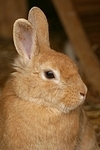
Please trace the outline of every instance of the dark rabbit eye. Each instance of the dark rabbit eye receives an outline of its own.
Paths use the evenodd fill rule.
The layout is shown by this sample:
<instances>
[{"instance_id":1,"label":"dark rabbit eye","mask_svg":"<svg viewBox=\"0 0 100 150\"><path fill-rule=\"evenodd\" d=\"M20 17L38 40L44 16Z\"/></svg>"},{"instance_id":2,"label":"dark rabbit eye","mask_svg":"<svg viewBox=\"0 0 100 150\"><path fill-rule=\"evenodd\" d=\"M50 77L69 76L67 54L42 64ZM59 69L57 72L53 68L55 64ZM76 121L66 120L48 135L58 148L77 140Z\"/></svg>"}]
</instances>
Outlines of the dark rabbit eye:
<instances>
[{"instance_id":1,"label":"dark rabbit eye","mask_svg":"<svg viewBox=\"0 0 100 150\"><path fill-rule=\"evenodd\" d=\"M51 71L45 71L45 76L47 79L51 79L55 78L54 73Z\"/></svg>"}]
</instances>

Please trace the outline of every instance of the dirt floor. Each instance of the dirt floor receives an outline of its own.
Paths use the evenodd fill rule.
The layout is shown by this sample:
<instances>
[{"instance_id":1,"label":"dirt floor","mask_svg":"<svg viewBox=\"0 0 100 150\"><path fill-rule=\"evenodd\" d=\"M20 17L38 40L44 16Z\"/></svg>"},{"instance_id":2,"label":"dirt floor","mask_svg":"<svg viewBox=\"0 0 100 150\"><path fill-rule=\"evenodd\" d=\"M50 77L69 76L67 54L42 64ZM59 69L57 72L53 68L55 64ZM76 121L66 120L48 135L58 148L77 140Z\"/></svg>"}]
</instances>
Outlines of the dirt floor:
<instances>
[{"instance_id":1,"label":"dirt floor","mask_svg":"<svg viewBox=\"0 0 100 150\"><path fill-rule=\"evenodd\" d=\"M11 65L16 55L16 53L15 49L13 45L13 42L11 41L0 40L0 91L1 91L5 83L9 76L9 75L13 70L11 69ZM85 107L84 105L86 112L86 113L93 125L96 132L99 145L100 145L100 101L96 101L95 103L95 97L93 100L92 94L90 94L87 99L85 103Z\"/></svg>"}]
</instances>

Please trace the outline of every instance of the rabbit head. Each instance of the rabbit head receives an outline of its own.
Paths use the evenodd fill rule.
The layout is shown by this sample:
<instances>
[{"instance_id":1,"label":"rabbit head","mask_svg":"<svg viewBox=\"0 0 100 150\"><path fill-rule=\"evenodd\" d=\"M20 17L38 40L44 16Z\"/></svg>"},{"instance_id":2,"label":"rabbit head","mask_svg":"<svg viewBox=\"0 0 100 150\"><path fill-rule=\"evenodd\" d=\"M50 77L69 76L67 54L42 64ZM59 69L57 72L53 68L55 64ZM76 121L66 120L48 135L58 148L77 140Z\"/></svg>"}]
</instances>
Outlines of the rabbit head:
<instances>
[{"instance_id":1,"label":"rabbit head","mask_svg":"<svg viewBox=\"0 0 100 150\"><path fill-rule=\"evenodd\" d=\"M13 74L13 86L16 96L20 98L25 101L29 101L38 105L42 105L47 107L50 108L55 108L60 111L66 113L74 109L80 105L84 102L87 90L87 89L85 85L81 79L76 66L72 60L65 55L61 53L59 53L55 51L50 48L48 29L48 25L46 17L42 11L38 8L37 7L33 7L30 11L29 13L28 20L24 19L19 19L15 21L13 29L13 37L15 46L17 51L19 55L17 59L16 59L14 63L14 67L16 71Z\"/></svg>"}]
</instances>

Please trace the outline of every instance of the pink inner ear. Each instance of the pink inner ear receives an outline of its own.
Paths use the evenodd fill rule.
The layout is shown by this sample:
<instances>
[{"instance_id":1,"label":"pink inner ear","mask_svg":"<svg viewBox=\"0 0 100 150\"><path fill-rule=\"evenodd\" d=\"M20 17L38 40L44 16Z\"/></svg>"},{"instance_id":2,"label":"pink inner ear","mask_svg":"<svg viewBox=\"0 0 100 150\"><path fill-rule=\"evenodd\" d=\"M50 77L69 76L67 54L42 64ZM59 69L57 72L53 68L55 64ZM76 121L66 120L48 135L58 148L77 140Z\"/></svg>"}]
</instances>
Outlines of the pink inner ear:
<instances>
[{"instance_id":1,"label":"pink inner ear","mask_svg":"<svg viewBox=\"0 0 100 150\"><path fill-rule=\"evenodd\" d=\"M30 30L28 29L23 29L21 33L22 33L21 36L21 40L23 53L24 53L28 56L29 60L31 58L32 48L32 34Z\"/></svg>"},{"instance_id":2,"label":"pink inner ear","mask_svg":"<svg viewBox=\"0 0 100 150\"><path fill-rule=\"evenodd\" d=\"M22 35L20 36L22 36L21 40L23 47L22 45L23 49L23 52L26 53L26 54L30 60L32 52L32 34L30 30L27 29L22 31Z\"/></svg>"}]
</instances>

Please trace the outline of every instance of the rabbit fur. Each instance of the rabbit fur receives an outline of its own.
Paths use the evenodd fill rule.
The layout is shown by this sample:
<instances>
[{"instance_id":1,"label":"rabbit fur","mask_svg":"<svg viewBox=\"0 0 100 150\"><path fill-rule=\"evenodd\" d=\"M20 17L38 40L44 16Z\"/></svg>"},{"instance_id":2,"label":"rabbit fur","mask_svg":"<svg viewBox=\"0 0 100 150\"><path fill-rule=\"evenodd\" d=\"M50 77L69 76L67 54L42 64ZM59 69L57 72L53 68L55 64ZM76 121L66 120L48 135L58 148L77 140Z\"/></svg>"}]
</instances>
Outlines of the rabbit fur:
<instances>
[{"instance_id":1,"label":"rabbit fur","mask_svg":"<svg viewBox=\"0 0 100 150\"><path fill-rule=\"evenodd\" d=\"M15 21L13 29L13 36L15 47L17 51L19 56L15 60L13 66L15 70L11 75L3 90L0 100L0 150L99 150L96 140L95 134L87 118L83 109L82 105L86 97L87 89L80 76L77 68L73 61L65 55L55 51L50 48L49 37L48 25L46 17L42 11L38 7L34 7L29 11L28 20L22 18Z\"/></svg>"}]
</instances>

